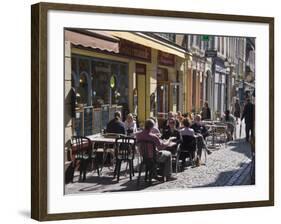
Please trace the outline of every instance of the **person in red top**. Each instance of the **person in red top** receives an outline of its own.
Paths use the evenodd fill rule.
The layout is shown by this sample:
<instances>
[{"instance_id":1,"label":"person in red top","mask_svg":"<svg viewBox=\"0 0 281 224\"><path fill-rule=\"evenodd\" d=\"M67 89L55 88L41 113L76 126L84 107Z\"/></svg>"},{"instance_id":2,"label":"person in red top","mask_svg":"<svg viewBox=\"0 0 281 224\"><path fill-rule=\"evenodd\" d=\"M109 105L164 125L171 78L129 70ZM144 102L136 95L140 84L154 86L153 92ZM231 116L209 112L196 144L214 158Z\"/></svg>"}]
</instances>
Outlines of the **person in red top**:
<instances>
[{"instance_id":1,"label":"person in red top","mask_svg":"<svg viewBox=\"0 0 281 224\"><path fill-rule=\"evenodd\" d=\"M145 129L141 132L136 135L137 142L140 141L150 141L154 143L156 147L157 152L156 157L157 155L157 161L163 163L164 163L164 165L163 176L167 178L167 179L171 179L173 177L171 176L172 170L172 159L171 152L162 149L166 148L169 143L170 142L162 142L156 134L151 133L152 128L154 127L154 123L153 120L149 119L145 121ZM151 148L148 148L148 155L151 159L153 156L153 148L151 145Z\"/></svg>"}]
</instances>

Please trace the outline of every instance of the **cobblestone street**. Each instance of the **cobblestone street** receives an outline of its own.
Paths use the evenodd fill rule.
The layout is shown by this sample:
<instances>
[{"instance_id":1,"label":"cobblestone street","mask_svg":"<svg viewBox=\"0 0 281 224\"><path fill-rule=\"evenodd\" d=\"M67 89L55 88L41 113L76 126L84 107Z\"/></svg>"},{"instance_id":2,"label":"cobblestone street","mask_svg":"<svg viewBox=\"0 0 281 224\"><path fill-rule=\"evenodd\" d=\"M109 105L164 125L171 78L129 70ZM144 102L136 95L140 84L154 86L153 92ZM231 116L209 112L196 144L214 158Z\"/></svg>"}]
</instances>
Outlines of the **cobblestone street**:
<instances>
[{"instance_id":1,"label":"cobblestone street","mask_svg":"<svg viewBox=\"0 0 281 224\"><path fill-rule=\"evenodd\" d=\"M106 168L104 168L101 176L99 177L96 172L92 173L88 173L87 178L85 182L78 182L79 173L77 171L75 174L74 182L66 185L65 190L65 194L86 193L116 192L121 191L144 190L175 189L186 188L223 186L242 185L250 184L251 158L251 151L250 144L244 140L244 131L242 131L242 138L228 142L225 147L223 146L216 150L212 150L212 154L208 155L206 165L200 165L202 166L192 168L191 166L187 167L184 171L174 174L175 179L164 183L154 180L150 186L142 180L139 187L137 187L137 172L131 182L129 179L129 175L121 172L119 184L113 177L113 170ZM239 136L239 125L237 125L237 136ZM243 126L241 130L245 130ZM124 166L122 170L126 170Z\"/></svg>"}]
</instances>

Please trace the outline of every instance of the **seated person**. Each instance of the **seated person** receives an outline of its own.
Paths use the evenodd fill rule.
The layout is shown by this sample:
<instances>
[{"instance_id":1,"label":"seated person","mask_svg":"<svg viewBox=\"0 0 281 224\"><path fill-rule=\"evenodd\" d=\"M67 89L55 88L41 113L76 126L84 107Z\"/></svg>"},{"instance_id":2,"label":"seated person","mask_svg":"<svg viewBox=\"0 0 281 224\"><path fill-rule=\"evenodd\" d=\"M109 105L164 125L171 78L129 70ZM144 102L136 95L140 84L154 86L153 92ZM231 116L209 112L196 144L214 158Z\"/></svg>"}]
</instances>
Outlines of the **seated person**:
<instances>
[{"instance_id":1,"label":"seated person","mask_svg":"<svg viewBox=\"0 0 281 224\"><path fill-rule=\"evenodd\" d=\"M175 127L176 125L176 120L174 119L170 119L169 122L169 128L165 130L164 130L163 134L161 138L164 139L169 139L170 137L174 137L176 138L171 141L178 142L181 140L180 133Z\"/></svg>"},{"instance_id":2,"label":"seated person","mask_svg":"<svg viewBox=\"0 0 281 224\"><path fill-rule=\"evenodd\" d=\"M178 110L177 115L177 119L179 122L179 128L183 126L182 122L184 118L180 110L179 112Z\"/></svg>"},{"instance_id":3,"label":"seated person","mask_svg":"<svg viewBox=\"0 0 281 224\"><path fill-rule=\"evenodd\" d=\"M162 137L160 138L165 139L169 139L173 137L174 138L170 141L172 141L176 143L180 143L181 142L181 138L180 133L175 127L176 123L175 119L171 119L170 121L169 119L169 129L164 130L163 133ZM177 149L177 145L176 145L172 147L168 150L170 151L174 154L175 154Z\"/></svg>"},{"instance_id":4,"label":"seated person","mask_svg":"<svg viewBox=\"0 0 281 224\"><path fill-rule=\"evenodd\" d=\"M127 116L127 117L124 123L126 132L127 132L127 135L131 135L135 133L137 131L137 127L136 122L133 118L133 116L130 112Z\"/></svg>"},{"instance_id":5,"label":"seated person","mask_svg":"<svg viewBox=\"0 0 281 224\"><path fill-rule=\"evenodd\" d=\"M171 119L175 119L174 113L171 111L169 112L168 113L168 119L165 120L163 124L163 130L169 129L169 120ZM176 128L178 129L180 126L180 124L178 120L176 118Z\"/></svg>"},{"instance_id":6,"label":"seated person","mask_svg":"<svg viewBox=\"0 0 281 224\"><path fill-rule=\"evenodd\" d=\"M126 130L124 124L121 120L121 113L118 111L117 110L114 114L114 118L110 121L109 122L107 125L106 129L106 133L111 133L122 134L126 134Z\"/></svg>"},{"instance_id":7,"label":"seated person","mask_svg":"<svg viewBox=\"0 0 281 224\"><path fill-rule=\"evenodd\" d=\"M157 148L155 149L157 150L156 159L159 162L164 163L163 176L167 178L168 179L172 177L172 159L171 152L164 150L160 150L165 148L167 143L161 143L161 142L158 136L152 133L151 132L151 131L154 126L154 121L150 119L149 119L145 121L145 126L143 131L136 134L136 138L137 142L140 141L150 141L154 143ZM149 152L148 153L149 158L153 158L153 148L148 148Z\"/></svg>"},{"instance_id":8,"label":"seated person","mask_svg":"<svg viewBox=\"0 0 281 224\"><path fill-rule=\"evenodd\" d=\"M203 148L204 149L206 150L208 154L211 154L206 145L205 141L203 137L200 133L196 133L191 127L190 123L188 119L184 119L183 121L184 127L185 128L180 130L181 138L184 139L183 135L184 137L185 135L189 136L196 137L197 141L196 139L197 149L195 146L195 150L197 151L192 152L192 157L195 158L198 167L201 163L201 158ZM183 157L179 159L184 159L183 162L187 156L188 155L183 155ZM195 155L196 152L196 157Z\"/></svg>"},{"instance_id":9,"label":"seated person","mask_svg":"<svg viewBox=\"0 0 281 224\"><path fill-rule=\"evenodd\" d=\"M228 141L233 140L233 135L236 123L235 118L232 114L231 115L229 110L226 110L224 116L222 117L222 121L227 123L227 135Z\"/></svg>"},{"instance_id":10,"label":"seated person","mask_svg":"<svg viewBox=\"0 0 281 224\"><path fill-rule=\"evenodd\" d=\"M195 114L194 122L191 126L191 128L196 132L194 133L198 133L201 134L205 139L209 134L209 133L206 127L201 121L201 115L197 114L196 116Z\"/></svg>"},{"instance_id":11,"label":"seated person","mask_svg":"<svg viewBox=\"0 0 281 224\"><path fill-rule=\"evenodd\" d=\"M188 146L193 143L185 142L183 139L185 138L182 136L190 136L195 137L195 133L193 129L189 127L191 126L190 122L188 118L185 118L183 121L183 125L185 127L180 130L181 139L184 141L182 141L182 150L185 150L183 147L185 147L187 144ZM186 158L190 156L189 155L188 153L180 153L180 155L179 159L183 161L183 168L186 164L185 163ZM195 155L196 145L191 145L191 157L193 157L189 159L193 160L195 157Z\"/></svg>"},{"instance_id":12,"label":"seated person","mask_svg":"<svg viewBox=\"0 0 281 224\"><path fill-rule=\"evenodd\" d=\"M161 133L158 127L158 123L156 118L152 117L149 118L154 122L154 125L151 131L151 133L152 133L158 136L159 138L161 135Z\"/></svg>"}]
</instances>

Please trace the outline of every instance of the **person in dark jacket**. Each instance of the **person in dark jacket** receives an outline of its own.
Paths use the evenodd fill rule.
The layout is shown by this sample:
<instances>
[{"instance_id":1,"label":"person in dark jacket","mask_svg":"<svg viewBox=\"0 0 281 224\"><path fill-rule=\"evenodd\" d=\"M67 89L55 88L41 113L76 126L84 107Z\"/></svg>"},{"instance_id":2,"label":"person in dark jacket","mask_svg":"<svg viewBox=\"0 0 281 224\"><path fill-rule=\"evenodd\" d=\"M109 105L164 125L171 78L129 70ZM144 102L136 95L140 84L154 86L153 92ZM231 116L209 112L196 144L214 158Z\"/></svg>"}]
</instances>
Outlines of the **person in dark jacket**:
<instances>
[{"instance_id":1,"label":"person in dark jacket","mask_svg":"<svg viewBox=\"0 0 281 224\"><path fill-rule=\"evenodd\" d=\"M208 105L208 102L205 102L204 107L203 106L201 114L202 120L212 119L211 118L211 111Z\"/></svg>"},{"instance_id":2,"label":"person in dark jacket","mask_svg":"<svg viewBox=\"0 0 281 224\"><path fill-rule=\"evenodd\" d=\"M168 111L168 118L164 121L163 126L163 131L168 130L169 128L169 120L171 120L175 119L176 125L177 130L180 126L180 125L179 121L175 118L174 112L170 111L169 113Z\"/></svg>"},{"instance_id":3,"label":"person in dark jacket","mask_svg":"<svg viewBox=\"0 0 281 224\"><path fill-rule=\"evenodd\" d=\"M236 122L238 122L238 118L240 118L241 114L240 104L238 99L236 99L236 101L234 105L234 115L236 119Z\"/></svg>"},{"instance_id":4,"label":"person in dark jacket","mask_svg":"<svg viewBox=\"0 0 281 224\"><path fill-rule=\"evenodd\" d=\"M182 141L181 140L180 133L176 128L176 120L174 119L170 119L169 122L169 128L165 130L164 130L163 134L161 138L164 139L168 139L172 137L174 137L176 138L171 141L178 142Z\"/></svg>"},{"instance_id":5,"label":"person in dark jacket","mask_svg":"<svg viewBox=\"0 0 281 224\"><path fill-rule=\"evenodd\" d=\"M196 116L195 114L194 122L191 126L191 128L196 132L194 133L198 133L201 134L204 138L205 139L208 135L209 137L209 133L208 130L204 124L203 124L201 120L201 117L198 113Z\"/></svg>"},{"instance_id":6,"label":"person in dark jacket","mask_svg":"<svg viewBox=\"0 0 281 224\"><path fill-rule=\"evenodd\" d=\"M113 133L122 134L126 134L126 131L124 123L121 120L121 113L118 111L117 110L114 114L114 118L107 124L106 133Z\"/></svg>"},{"instance_id":7,"label":"person in dark jacket","mask_svg":"<svg viewBox=\"0 0 281 224\"><path fill-rule=\"evenodd\" d=\"M248 98L247 101L247 103L245 104L241 119L241 122L244 118L245 120L246 141L249 141L249 135L251 131L251 138L253 138L254 134L254 125L255 119L254 121L255 115L255 111L254 104L251 103L250 98Z\"/></svg>"}]
</instances>

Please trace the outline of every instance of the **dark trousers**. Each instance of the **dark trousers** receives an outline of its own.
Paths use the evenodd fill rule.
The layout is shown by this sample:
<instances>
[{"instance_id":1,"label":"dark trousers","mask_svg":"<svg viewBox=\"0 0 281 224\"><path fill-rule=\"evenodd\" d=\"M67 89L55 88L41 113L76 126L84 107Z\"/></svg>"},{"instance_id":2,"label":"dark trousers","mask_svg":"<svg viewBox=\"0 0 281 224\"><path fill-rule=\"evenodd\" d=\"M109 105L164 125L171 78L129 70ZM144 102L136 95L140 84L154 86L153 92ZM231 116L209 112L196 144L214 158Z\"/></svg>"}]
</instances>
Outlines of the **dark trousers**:
<instances>
[{"instance_id":1,"label":"dark trousers","mask_svg":"<svg viewBox=\"0 0 281 224\"><path fill-rule=\"evenodd\" d=\"M247 122L245 127L246 135L246 139L248 142L249 139L249 135L251 130L251 139L254 135L253 125L248 123Z\"/></svg>"}]
</instances>

